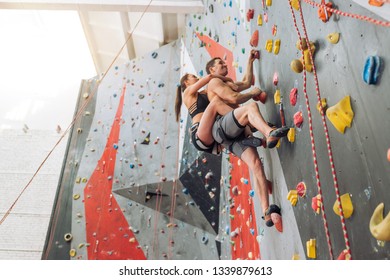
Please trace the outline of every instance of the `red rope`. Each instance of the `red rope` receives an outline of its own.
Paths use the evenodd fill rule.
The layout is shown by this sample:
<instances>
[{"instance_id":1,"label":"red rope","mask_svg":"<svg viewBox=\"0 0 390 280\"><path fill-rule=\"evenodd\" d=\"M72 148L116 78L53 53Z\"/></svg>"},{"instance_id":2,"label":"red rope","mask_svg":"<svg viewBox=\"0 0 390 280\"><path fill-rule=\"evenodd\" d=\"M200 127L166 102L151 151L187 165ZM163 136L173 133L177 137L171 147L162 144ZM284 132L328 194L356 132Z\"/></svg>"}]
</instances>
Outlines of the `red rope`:
<instances>
[{"instance_id":1,"label":"red rope","mask_svg":"<svg viewBox=\"0 0 390 280\"><path fill-rule=\"evenodd\" d=\"M302 62L304 71L303 76L303 90L305 98L308 116L309 128L313 158L314 167L318 192L321 196L320 201L321 199L321 211L327 240L330 258L333 259L332 245L331 244L329 230L327 221L325 211L324 205L322 197L322 192L319 172L318 168L317 157L315 147L315 143L312 124L312 118L307 91L306 84L306 77L305 62L303 58ZM287 0L289 1L290 8L292 15L295 27L299 38L300 46L303 56L304 49L303 51L302 39L297 24L295 15L292 7L291 0ZM308 48L310 48L309 41L307 41ZM312 63L312 64L314 68L314 63Z\"/></svg>"},{"instance_id":2,"label":"red rope","mask_svg":"<svg viewBox=\"0 0 390 280\"><path fill-rule=\"evenodd\" d=\"M342 227L345 244L347 252L351 257L351 252L348 234L345 222L340 196L339 188L336 171L335 166L333 159L333 155L330 140L329 133L327 125L324 111L321 109L320 111L323 124L324 131L326 138L328 152L329 160L331 167L334 185L339 210L339 214ZM312 62L313 67L313 71L316 88L317 98L318 104L321 104L321 98L316 68L314 62L313 55L310 51L310 58ZM302 9L300 9L300 15L302 23L303 28L307 42L309 42L307 31L305 25L305 21L304 21Z\"/></svg>"},{"instance_id":3,"label":"red rope","mask_svg":"<svg viewBox=\"0 0 390 280\"><path fill-rule=\"evenodd\" d=\"M383 21L375 19L366 16L358 15L360 14L355 14L344 12L341 11L333 8L328 7L322 4L320 4L310 0L304 0L306 3L316 7L325 9L330 12L343 16L349 17L365 21L378 25L386 27L390 27L390 22L386 21Z\"/></svg>"}]
</instances>

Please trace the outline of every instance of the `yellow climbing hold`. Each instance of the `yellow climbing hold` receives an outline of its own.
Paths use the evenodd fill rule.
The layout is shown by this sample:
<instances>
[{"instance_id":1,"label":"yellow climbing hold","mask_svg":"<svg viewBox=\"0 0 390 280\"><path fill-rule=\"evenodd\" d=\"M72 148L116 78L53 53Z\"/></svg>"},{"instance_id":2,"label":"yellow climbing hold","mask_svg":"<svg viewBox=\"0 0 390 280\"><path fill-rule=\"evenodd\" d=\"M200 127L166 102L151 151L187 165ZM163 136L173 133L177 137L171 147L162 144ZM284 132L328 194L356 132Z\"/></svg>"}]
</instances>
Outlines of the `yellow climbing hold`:
<instances>
[{"instance_id":1,"label":"yellow climbing hold","mask_svg":"<svg viewBox=\"0 0 390 280\"><path fill-rule=\"evenodd\" d=\"M281 145L281 139L282 139L281 137L278 141L276 146L274 147L279 148Z\"/></svg>"},{"instance_id":2,"label":"yellow climbing hold","mask_svg":"<svg viewBox=\"0 0 390 280\"><path fill-rule=\"evenodd\" d=\"M346 96L336 104L333 106L327 109L326 114L329 119L331 122L339 132L343 134L345 130L346 127L351 127L352 120L354 116L354 114L352 110L350 100L350 96Z\"/></svg>"},{"instance_id":3,"label":"yellow climbing hold","mask_svg":"<svg viewBox=\"0 0 390 280\"><path fill-rule=\"evenodd\" d=\"M307 249L307 256L310 258L316 258L316 239L311 239L306 243Z\"/></svg>"},{"instance_id":4,"label":"yellow climbing hold","mask_svg":"<svg viewBox=\"0 0 390 280\"><path fill-rule=\"evenodd\" d=\"M384 203L380 203L376 208L370 220L369 226L371 234L378 240L383 241L390 241L390 214L388 214L384 219L383 217Z\"/></svg>"},{"instance_id":5,"label":"yellow climbing hold","mask_svg":"<svg viewBox=\"0 0 390 280\"><path fill-rule=\"evenodd\" d=\"M292 256L292 260L300 260L300 258L299 254L295 254Z\"/></svg>"},{"instance_id":6,"label":"yellow climbing hold","mask_svg":"<svg viewBox=\"0 0 390 280\"><path fill-rule=\"evenodd\" d=\"M81 177L77 177L76 179L76 183L79 184L81 181Z\"/></svg>"},{"instance_id":7,"label":"yellow climbing hold","mask_svg":"<svg viewBox=\"0 0 390 280\"><path fill-rule=\"evenodd\" d=\"M281 100L281 96L280 91L281 90L277 89L274 95L274 103L276 104L280 104Z\"/></svg>"},{"instance_id":8,"label":"yellow climbing hold","mask_svg":"<svg viewBox=\"0 0 390 280\"><path fill-rule=\"evenodd\" d=\"M271 6L272 4L272 0L266 0L266 6Z\"/></svg>"},{"instance_id":9,"label":"yellow climbing hold","mask_svg":"<svg viewBox=\"0 0 390 280\"><path fill-rule=\"evenodd\" d=\"M304 55L303 57L305 65L306 71L311 72L313 71L313 67L310 54L310 50L308 49L304 51Z\"/></svg>"},{"instance_id":10,"label":"yellow climbing hold","mask_svg":"<svg viewBox=\"0 0 390 280\"><path fill-rule=\"evenodd\" d=\"M281 43L280 39L276 39L278 40L275 40L274 49L274 51L273 51L276 56L279 52L280 48L280 41Z\"/></svg>"},{"instance_id":11,"label":"yellow climbing hold","mask_svg":"<svg viewBox=\"0 0 390 280\"><path fill-rule=\"evenodd\" d=\"M301 0L292 0L291 3L292 7L296 10L298 11L299 9L299 1Z\"/></svg>"},{"instance_id":12,"label":"yellow climbing hold","mask_svg":"<svg viewBox=\"0 0 390 280\"><path fill-rule=\"evenodd\" d=\"M71 257L75 257L77 253L75 249L71 249L69 252L69 254Z\"/></svg>"},{"instance_id":13,"label":"yellow climbing hold","mask_svg":"<svg viewBox=\"0 0 390 280\"><path fill-rule=\"evenodd\" d=\"M261 13L260 15L259 13L257 20L257 24L258 26L262 26L263 22Z\"/></svg>"},{"instance_id":14,"label":"yellow climbing hold","mask_svg":"<svg viewBox=\"0 0 390 280\"><path fill-rule=\"evenodd\" d=\"M266 41L265 49L269 52L272 52L273 45L273 41L274 40L270 39Z\"/></svg>"},{"instance_id":15,"label":"yellow climbing hold","mask_svg":"<svg viewBox=\"0 0 390 280\"><path fill-rule=\"evenodd\" d=\"M74 194L73 197L74 200L76 200L80 198L80 194Z\"/></svg>"},{"instance_id":16,"label":"yellow climbing hold","mask_svg":"<svg viewBox=\"0 0 390 280\"><path fill-rule=\"evenodd\" d=\"M290 128L289 133L288 131L287 138L290 143L296 142L295 141L295 128Z\"/></svg>"},{"instance_id":17,"label":"yellow climbing hold","mask_svg":"<svg viewBox=\"0 0 390 280\"><path fill-rule=\"evenodd\" d=\"M295 206L296 205L298 201L298 197L297 190L290 190L287 196L287 198L290 202L293 205L291 206Z\"/></svg>"},{"instance_id":18,"label":"yellow climbing hold","mask_svg":"<svg viewBox=\"0 0 390 280\"><path fill-rule=\"evenodd\" d=\"M343 211L344 218L348 218L352 215L353 211L353 206L351 198L349 193L347 193L340 196L341 204ZM333 211L334 211L336 215L340 216L339 209L338 201L336 200L333 207Z\"/></svg>"},{"instance_id":19,"label":"yellow climbing hold","mask_svg":"<svg viewBox=\"0 0 390 280\"><path fill-rule=\"evenodd\" d=\"M340 33L334 32L336 33L331 33L326 36L328 37L326 37L329 42L333 44L337 44L338 42L340 37Z\"/></svg>"},{"instance_id":20,"label":"yellow climbing hold","mask_svg":"<svg viewBox=\"0 0 390 280\"><path fill-rule=\"evenodd\" d=\"M317 106L316 107L319 112L321 112L321 106L322 108L322 109L326 111L327 105L327 103L326 98L322 98L321 101L321 103L317 103Z\"/></svg>"},{"instance_id":21,"label":"yellow climbing hold","mask_svg":"<svg viewBox=\"0 0 390 280\"><path fill-rule=\"evenodd\" d=\"M297 73L301 73L303 70L303 65L301 61L297 59L293 59L290 65L290 66L293 71Z\"/></svg>"}]
</instances>

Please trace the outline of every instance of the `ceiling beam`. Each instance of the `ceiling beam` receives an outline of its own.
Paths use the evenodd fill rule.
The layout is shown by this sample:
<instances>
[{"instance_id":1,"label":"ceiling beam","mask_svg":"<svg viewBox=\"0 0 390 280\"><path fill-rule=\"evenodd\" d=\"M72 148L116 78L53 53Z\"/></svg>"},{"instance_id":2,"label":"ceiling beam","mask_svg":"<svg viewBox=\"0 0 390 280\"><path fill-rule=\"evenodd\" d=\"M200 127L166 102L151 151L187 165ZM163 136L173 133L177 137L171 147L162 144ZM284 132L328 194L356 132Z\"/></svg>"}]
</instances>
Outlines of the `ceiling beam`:
<instances>
[{"instance_id":1,"label":"ceiling beam","mask_svg":"<svg viewBox=\"0 0 390 280\"><path fill-rule=\"evenodd\" d=\"M106 11L129 12L144 12L147 8L147 12L172 13L200 13L204 12L204 6L202 0L183 0L179 1L167 0L93 0L48 0L44 1L40 0L21 0L16 2L15 0L7 0L5 1L0 1L0 9L17 9L40 10L64 10L87 11Z\"/></svg>"},{"instance_id":2,"label":"ceiling beam","mask_svg":"<svg viewBox=\"0 0 390 280\"><path fill-rule=\"evenodd\" d=\"M129 17L129 14L126 12L120 12L120 15L122 24L123 34L126 41L126 46L127 52L129 59L132 59L136 57L135 49L134 45L134 41L132 36L129 37L129 35L131 28Z\"/></svg>"}]
</instances>

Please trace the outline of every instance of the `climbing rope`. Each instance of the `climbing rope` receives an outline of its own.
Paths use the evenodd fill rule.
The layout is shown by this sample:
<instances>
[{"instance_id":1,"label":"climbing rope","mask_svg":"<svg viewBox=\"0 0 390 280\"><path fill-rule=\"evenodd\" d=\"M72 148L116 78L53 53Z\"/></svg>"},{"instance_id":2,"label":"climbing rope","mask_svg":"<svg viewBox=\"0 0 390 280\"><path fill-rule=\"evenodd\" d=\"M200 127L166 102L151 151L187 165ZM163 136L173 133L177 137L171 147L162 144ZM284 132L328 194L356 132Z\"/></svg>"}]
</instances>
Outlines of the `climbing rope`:
<instances>
[{"instance_id":1,"label":"climbing rope","mask_svg":"<svg viewBox=\"0 0 390 280\"><path fill-rule=\"evenodd\" d=\"M329 133L327 125L324 111L320 105L321 110L320 111L321 116L325 135L326 139L329 160L331 167L334 186L339 210L339 214L342 227L345 244L347 253L351 256L351 252L348 234L341 202L338 181L334 163L332 150L330 140ZM316 68L314 62L313 54L310 50L310 57L313 67L313 71L316 88L316 92L318 104L321 104L321 98L318 79ZM305 36L306 42L310 42L309 40L301 6L299 9L302 26Z\"/></svg>"},{"instance_id":2,"label":"climbing rope","mask_svg":"<svg viewBox=\"0 0 390 280\"><path fill-rule=\"evenodd\" d=\"M312 123L312 117L309 102L306 85L306 75L305 62L303 58L302 62L304 71L303 76L303 91L305 98L307 110L308 115L309 129L313 159L316 180L318 192L321 197L321 210L328 247L330 258L333 259L332 245L331 244L329 230L327 221L325 211L324 205L322 197L322 191L320 177L318 167L313 130ZM301 37L294 12L292 6L291 0L288 0L294 23L300 43L300 47L303 53L302 37ZM310 48L308 41L307 40L307 44L309 48L309 52L311 53ZM314 69L314 63L312 63L313 67Z\"/></svg>"},{"instance_id":3,"label":"climbing rope","mask_svg":"<svg viewBox=\"0 0 390 280\"><path fill-rule=\"evenodd\" d=\"M304 1L308 4L315 6L319 8L325 9L330 12L343 16L349 17L372 23L378 25L386 27L390 27L390 22L386 21L383 21L371 18L367 16L363 16L358 14L355 14L344 12L341 11L327 6L310 0L302 0ZM300 4L299 2L299 6L301 6Z\"/></svg>"},{"instance_id":4,"label":"climbing rope","mask_svg":"<svg viewBox=\"0 0 390 280\"><path fill-rule=\"evenodd\" d=\"M321 108L320 112L321 116L326 139L329 159L331 167L334 185L338 204L339 208L340 216L344 238L347 252L350 256L351 254L350 246L341 203L339 192L338 182L334 164L331 146L330 139L325 116L323 109ZM312 52L309 50L310 57L313 67L313 73L315 81L318 104L321 104L321 98L317 74ZM318 190L321 197L321 209L323 213L323 217L324 221L325 229L327 233L328 245L331 246L329 236L328 237L329 231L327 227L326 217L322 201L322 196L321 192L320 185L318 185ZM310 42L308 37L302 10L299 3L300 18L302 23L302 27L305 35L305 39L307 43ZM290 7L293 17L294 22L299 38L301 47L303 53L302 44L302 39L297 26L296 21L295 15L292 9L291 0L289 0ZM304 89L306 101L308 112L310 112L309 103L307 98L306 87L306 69L304 75ZM311 118L311 113L309 113L310 134L312 135ZM312 144L313 154L314 156L315 150L314 139L312 139ZM316 158L314 159L315 165L315 169L318 168ZM315 174L317 175L317 169ZM303 68L305 69L305 64ZM303 64L305 63L303 60ZM331 253L331 247L330 250Z\"/></svg>"},{"instance_id":5,"label":"climbing rope","mask_svg":"<svg viewBox=\"0 0 390 280\"><path fill-rule=\"evenodd\" d=\"M78 111L76 115L71 122L59 139L52 148L37 169L31 178L22 190L6 212L0 221L0 226L5 221L20 198L26 190L30 185L48 159L54 151L71 129L75 123L84 112L84 110L89 103L93 98L94 95L97 91L97 85L103 81L107 74L114 64L131 38L139 23L148 9L151 4L153 0L151 0L147 6L141 15L141 16L130 33L127 39L120 49L115 57L96 85L92 91L90 96Z\"/></svg>"}]
</instances>

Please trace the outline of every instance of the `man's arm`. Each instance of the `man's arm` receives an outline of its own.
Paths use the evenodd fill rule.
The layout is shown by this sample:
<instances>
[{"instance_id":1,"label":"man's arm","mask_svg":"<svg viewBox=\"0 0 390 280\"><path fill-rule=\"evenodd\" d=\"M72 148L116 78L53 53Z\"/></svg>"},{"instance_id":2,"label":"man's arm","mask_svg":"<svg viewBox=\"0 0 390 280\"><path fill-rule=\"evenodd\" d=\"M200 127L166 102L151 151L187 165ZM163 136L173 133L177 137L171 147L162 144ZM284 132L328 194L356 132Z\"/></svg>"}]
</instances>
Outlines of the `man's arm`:
<instances>
[{"instance_id":1,"label":"man's arm","mask_svg":"<svg viewBox=\"0 0 390 280\"><path fill-rule=\"evenodd\" d=\"M257 58L256 55L257 50L251 50L248 61L247 67L242 81L234 83L238 86L237 92L238 91L240 92L247 89L251 87L253 78L253 63L256 58Z\"/></svg>"},{"instance_id":2,"label":"man's arm","mask_svg":"<svg viewBox=\"0 0 390 280\"><path fill-rule=\"evenodd\" d=\"M261 90L257 88L252 89L250 92L246 93L240 93L236 91L234 91L225 83L220 79L216 78L213 78L209 83L208 88L208 92L211 92L217 95L223 100L227 103L234 105L240 104L244 103L254 97L258 96L261 92Z\"/></svg>"}]
</instances>

